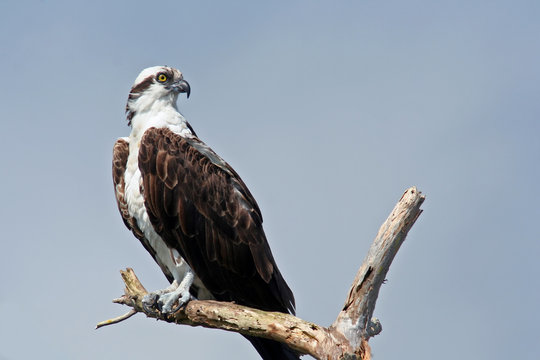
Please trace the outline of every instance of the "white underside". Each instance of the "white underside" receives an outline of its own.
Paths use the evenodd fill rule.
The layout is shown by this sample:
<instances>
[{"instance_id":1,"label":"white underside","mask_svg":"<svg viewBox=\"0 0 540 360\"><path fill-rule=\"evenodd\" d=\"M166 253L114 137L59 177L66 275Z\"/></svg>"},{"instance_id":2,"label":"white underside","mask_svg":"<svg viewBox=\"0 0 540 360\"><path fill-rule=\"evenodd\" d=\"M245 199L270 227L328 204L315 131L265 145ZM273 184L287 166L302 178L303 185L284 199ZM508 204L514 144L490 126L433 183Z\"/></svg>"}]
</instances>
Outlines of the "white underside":
<instances>
[{"instance_id":1,"label":"white underside","mask_svg":"<svg viewBox=\"0 0 540 360\"><path fill-rule=\"evenodd\" d=\"M129 138L124 138L129 144L129 154L125 174L125 199L128 205L128 210L130 215L135 218L139 227L144 234L150 245L156 253L156 260L161 268L167 268L177 282L181 283L182 281L191 270L189 266L176 250L169 248L161 238L155 231L149 219L144 203L144 199L141 193L142 180L140 171L138 165L138 155L141 138L145 131L151 127L161 128L166 127L178 134L184 136L193 136L187 127L183 118L174 108L165 108L160 111L150 111L138 114L132 119L132 131ZM198 299L208 299L212 298L211 294L204 288L199 278L195 276L194 283L201 289L197 295Z\"/></svg>"},{"instance_id":2,"label":"white underside","mask_svg":"<svg viewBox=\"0 0 540 360\"><path fill-rule=\"evenodd\" d=\"M179 282L183 279L189 267L175 249L170 249L155 231L149 220L144 203L144 199L140 191L141 181L142 181L139 169L137 169L133 172L126 170L125 176L126 184L125 195L129 213L136 220L139 227L144 234L150 245L156 253L156 260L160 266L168 269L175 279Z\"/></svg>"}]
</instances>

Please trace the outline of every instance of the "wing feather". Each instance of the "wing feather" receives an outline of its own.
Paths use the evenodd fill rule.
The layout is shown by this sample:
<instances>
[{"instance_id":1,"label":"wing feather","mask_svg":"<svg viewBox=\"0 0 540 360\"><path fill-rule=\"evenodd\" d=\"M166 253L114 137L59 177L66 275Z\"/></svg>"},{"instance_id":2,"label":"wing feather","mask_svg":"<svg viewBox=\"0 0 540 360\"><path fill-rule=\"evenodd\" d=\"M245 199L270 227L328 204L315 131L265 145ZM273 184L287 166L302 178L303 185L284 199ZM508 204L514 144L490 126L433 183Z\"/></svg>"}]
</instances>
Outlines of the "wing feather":
<instances>
[{"instance_id":1,"label":"wing feather","mask_svg":"<svg viewBox=\"0 0 540 360\"><path fill-rule=\"evenodd\" d=\"M129 154L129 143L124 139L118 139L113 148L113 162L112 166L113 182L118 209L127 228L132 231L135 237L140 240L144 247L156 261L157 255L153 248L152 248L139 227L136 220L130 216L128 209L128 205L125 199L125 181L124 176L126 169L127 162ZM166 267L162 267L162 270L167 278L171 282L174 280L172 275Z\"/></svg>"},{"instance_id":2,"label":"wing feather","mask_svg":"<svg viewBox=\"0 0 540 360\"><path fill-rule=\"evenodd\" d=\"M217 299L231 301L271 311L294 312L294 297L278 269L262 228L262 216L255 200L237 173L205 144L196 138L184 138L167 129L152 128L146 131L141 141L139 164L145 191L145 203L150 220L158 233L169 246L177 249Z\"/></svg>"}]
</instances>

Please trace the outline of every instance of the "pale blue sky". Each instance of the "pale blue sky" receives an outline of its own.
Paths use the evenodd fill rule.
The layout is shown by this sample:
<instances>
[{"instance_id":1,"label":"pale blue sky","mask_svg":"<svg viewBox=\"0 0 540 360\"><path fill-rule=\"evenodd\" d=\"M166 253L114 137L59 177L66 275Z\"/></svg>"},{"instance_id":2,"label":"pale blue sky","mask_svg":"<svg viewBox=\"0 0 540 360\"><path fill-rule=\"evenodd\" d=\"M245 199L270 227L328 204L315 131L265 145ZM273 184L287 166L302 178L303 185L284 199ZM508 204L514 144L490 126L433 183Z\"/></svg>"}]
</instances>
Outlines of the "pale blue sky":
<instances>
[{"instance_id":1,"label":"pale blue sky","mask_svg":"<svg viewBox=\"0 0 540 360\"><path fill-rule=\"evenodd\" d=\"M110 166L114 140L129 133L123 110L129 87L144 67L166 64L180 69L193 88L189 101L182 97L178 106L200 136L237 170L259 202L265 221L265 229L278 264L296 296L299 317L328 326L337 315L356 272L382 222L406 188L415 184L427 197L422 214L395 259L374 312L383 324L383 333L370 341L375 359L539 359L540 311L538 210L540 169L540 1L414 1L156 2L3 1L0 5L0 65L2 72L0 119L3 131L0 145L2 250L0 254L0 359L147 359L152 358L195 359L254 359L258 357L247 341L236 334L159 323L139 315L119 325L94 331L95 323L128 310L110 302L123 291L118 270L131 265L149 290L167 285L157 266L123 224L114 202Z\"/></svg>"}]
</instances>

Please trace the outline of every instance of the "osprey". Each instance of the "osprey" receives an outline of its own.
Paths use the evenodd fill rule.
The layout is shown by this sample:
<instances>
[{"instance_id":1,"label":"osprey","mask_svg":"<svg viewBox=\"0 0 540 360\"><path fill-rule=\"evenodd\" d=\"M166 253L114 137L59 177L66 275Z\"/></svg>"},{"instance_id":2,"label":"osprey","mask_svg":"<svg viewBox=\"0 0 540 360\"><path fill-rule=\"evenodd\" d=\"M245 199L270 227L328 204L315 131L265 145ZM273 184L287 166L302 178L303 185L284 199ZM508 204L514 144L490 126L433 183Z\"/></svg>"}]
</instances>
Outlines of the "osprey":
<instances>
[{"instance_id":1,"label":"osprey","mask_svg":"<svg viewBox=\"0 0 540 360\"><path fill-rule=\"evenodd\" d=\"M179 93L190 95L190 87L179 70L165 66L145 68L136 79L130 91L126 107L127 118L131 131L130 136L116 140L113 152L113 181L118 207L125 224L141 242L157 263L171 284L168 288L148 294L144 300L144 306L170 314L193 298L229 301L267 311L276 311L295 314L294 296L278 269L263 230L261 212L254 198L237 173L218 155L197 137L192 127L178 111L176 104ZM247 337L264 359L299 359L297 355L284 344L261 338Z\"/></svg>"}]
</instances>

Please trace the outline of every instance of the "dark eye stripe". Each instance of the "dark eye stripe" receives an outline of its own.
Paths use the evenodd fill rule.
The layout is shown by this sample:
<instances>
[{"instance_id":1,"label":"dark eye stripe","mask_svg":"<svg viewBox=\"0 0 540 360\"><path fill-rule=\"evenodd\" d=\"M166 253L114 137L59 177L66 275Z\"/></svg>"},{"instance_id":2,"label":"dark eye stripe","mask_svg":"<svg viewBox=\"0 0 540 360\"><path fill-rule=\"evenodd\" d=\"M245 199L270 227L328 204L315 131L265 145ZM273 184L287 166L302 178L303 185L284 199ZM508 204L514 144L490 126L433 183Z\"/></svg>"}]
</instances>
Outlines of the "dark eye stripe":
<instances>
[{"instance_id":1,"label":"dark eye stripe","mask_svg":"<svg viewBox=\"0 0 540 360\"><path fill-rule=\"evenodd\" d=\"M135 86L131 88L130 94L139 94L143 92L151 86L153 82L153 76L150 76L146 78L141 82Z\"/></svg>"}]
</instances>

